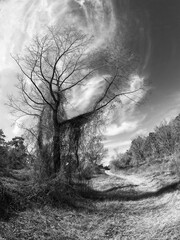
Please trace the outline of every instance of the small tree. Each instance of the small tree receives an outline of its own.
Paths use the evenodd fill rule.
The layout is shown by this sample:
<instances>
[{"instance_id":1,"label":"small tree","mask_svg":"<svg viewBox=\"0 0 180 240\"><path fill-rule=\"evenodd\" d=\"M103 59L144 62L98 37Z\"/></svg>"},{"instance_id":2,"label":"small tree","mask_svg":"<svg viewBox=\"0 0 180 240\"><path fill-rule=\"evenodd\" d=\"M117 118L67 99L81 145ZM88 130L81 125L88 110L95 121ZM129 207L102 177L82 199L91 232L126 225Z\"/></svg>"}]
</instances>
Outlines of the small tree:
<instances>
[{"instance_id":1,"label":"small tree","mask_svg":"<svg viewBox=\"0 0 180 240\"><path fill-rule=\"evenodd\" d=\"M137 138L132 141L131 145L130 150L132 153L132 158L136 161L137 165L138 165L143 162L145 161L144 151L144 147L145 139L144 137L138 136Z\"/></svg>"},{"instance_id":2,"label":"small tree","mask_svg":"<svg viewBox=\"0 0 180 240\"><path fill-rule=\"evenodd\" d=\"M21 169L25 167L26 165L26 159L28 155L27 152L26 148L24 144L24 138L20 137L13 137L11 141L7 143L9 147L8 154L9 164L11 168L16 169Z\"/></svg>"}]
</instances>

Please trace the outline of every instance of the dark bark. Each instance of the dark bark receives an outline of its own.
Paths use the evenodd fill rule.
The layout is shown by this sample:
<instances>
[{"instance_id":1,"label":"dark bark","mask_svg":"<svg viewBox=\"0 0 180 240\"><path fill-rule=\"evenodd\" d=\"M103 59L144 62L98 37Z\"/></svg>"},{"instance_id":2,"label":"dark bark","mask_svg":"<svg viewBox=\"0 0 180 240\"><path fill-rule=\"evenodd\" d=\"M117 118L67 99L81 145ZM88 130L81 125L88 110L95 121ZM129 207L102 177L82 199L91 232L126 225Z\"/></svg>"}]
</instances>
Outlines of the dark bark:
<instances>
[{"instance_id":1,"label":"dark bark","mask_svg":"<svg viewBox=\"0 0 180 240\"><path fill-rule=\"evenodd\" d=\"M75 127L74 132L74 140L73 138L74 142L74 150L73 148L76 160L76 168L80 167L79 166L79 152L78 154L79 148L79 142L81 135L81 124L78 125L80 126Z\"/></svg>"},{"instance_id":2,"label":"dark bark","mask_svg":"<svg viewBox=\"0 0 180 240\"><path fill-rule=\"evenodd\" d=\"M43 147L43 141L42 137L43 133L43 129L42 124L43 120L43 116L45 108L45 106L42 110L42 111L39 118L38 132L37 143L39 148L40 154L41 154Z\"/></svg>"},{"instance_id":3,"label":"dark bark","mask_svg":"<svg viewBox=\"0 0 180 240\"><path fill-rule=\"evenodd\" d=\"M60 152L60 138L59 134L57 135L56 133L53 138L53 156L54 168L54 172L57 173L60 169L61 165Z\"/></svg>"},{"instance_id":4,"label":"dark bark","mask_svg":"<svg viewBox=\"0 0 180 240\"><path fill-rule=\"evenodd\" d=\"M53 145L53 156L54 168L54 172L56 173L60 170L61 166L60 151L60 126L58 122L58 116L57 111L54 111L53 114L53 122L54 128Z\"/></svg>"}]
</instances>

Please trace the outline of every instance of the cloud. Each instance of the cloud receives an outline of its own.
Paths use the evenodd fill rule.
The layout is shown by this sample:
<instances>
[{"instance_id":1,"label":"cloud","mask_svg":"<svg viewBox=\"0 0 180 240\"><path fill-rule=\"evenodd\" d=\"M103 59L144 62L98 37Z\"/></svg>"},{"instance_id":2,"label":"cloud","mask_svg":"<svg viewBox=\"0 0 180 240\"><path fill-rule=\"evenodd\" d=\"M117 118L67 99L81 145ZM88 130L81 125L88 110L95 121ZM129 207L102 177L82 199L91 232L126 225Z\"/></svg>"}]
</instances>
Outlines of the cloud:
<instances>
[{"instance_id":1,"label":"cloud","mask_svg":"<svg viewBox=\"0 0 180 240\"><path fill-rule=\"evenodd\" d=\"M18 124L15 124L15 125L12 132L15 136L18 136L22 134L22 130L20 128Z\"/></svg>"},{"instance_id":2,"label":"cloud","mask_svg":"<svg viewBox=\"0 0 180 240\"><path fill-rule=\"evenodd\" d=\"M142 123L145 119L147 115L146 113L141 113L138 109L138 103L142 101L147 91L148 90L141 90L129 95L121 97L122 105L117 108L114 114L112 123L108 126L105 132L107 139L104 143L105 147L107 147L109 151L109 155L105 162L109 161L111 157L114 153L114 149L116 149L120 152L124 152L129 149L132 139L138 135L146 133L146 130L141 128L142 127ZM129 85L125 91L134 91L143 87L145 78L138 75L131 75L129 81Z\"/></svg>"},{"instance_id":3,"label":"cloud","mask_svg":"<svg viewBox=\"0 0 180 240\"><path fill-rule=\"evenodd\" d=\"M108 136L113 136L121 134L128 132L132 132L137 129L138 125L138 122L136 121L132 122L123 122L119 127L115 124L110 125L106 130L105 135Z\"/></svg>"},{"instance_id":4,"label":"cloud","mask_svg":"<svg viewBox=\"0 0 180 240\"><path fill-rule=\"evenodd\" d=\"M118 107L114 113L112 124L109 125L105 133L106 136L114 136L129 132L130 133L134 132L139 126L140 123L144 120L145 116L146 115L137 115L137 103L142 101L147 91L143 91L139 88L143 88L144 78L137 75L131 75L129 81L129 85L125 92L132 92L138 90L137 92L130 94L125 94L127 95L121 97L122 105Z\"/></svg>"},{"instance_id":5,"label":"cloud","mask_svg":"<svg viewBox=\"0 0 180 240\"><path fill-rule=\"evenodd\" d=\"M138 103L142 101L142 100L146 94L148 89L145 89L144 85L145 77L140 76L137 74L132 74L129 79L129 81L127 89L126 88L125 92L133 92L129 94L125 94L125 95L121 97L122 104L124 104L126 108L131 109L131 111L133 111L135 107L136 107Z\"/></svg>"},{"instance_id":6,"label":"cloud","mask_svg":"<svg viewBox=\"0 0 180 240\"><path fill-rule=\"evenodd\" d=\"M22 134L23 132L21 126L22 126L24 122L28 121L28 120L27 116L24 116L22 117L17 120L16 121L14 125L13 131L12 131L15 136L18 136Z\"/></svg>"},{"instance_id":7,"label":"cloud","mask_svg":"<svg viewBox=\"0 0 180 240\"><path fill-rule=\"evenodd\" d=\"M85 112L86 110L91 108L92 105L100 94L103 92L104 88L104 78L109 76L102 75L104 76L101 76L97 75L88 80L88 81L85 85L81 87L77 86L76 88L73 88L73 90L71 94L71 98L70 103L68 110L68 116L70 117L78 115Z\"/></svg>"},{"instance_id":8,"label":"cloud","mask_svg":"<svg viewBox=\"0 0 180 240\"><path fill-rule=\"evenodd\" d=\"M131 140L120 141L119 139L119 141L111 140L105 140L104 143L106 147L114 148L127 146L128 145L129 146L131 142Z\"/></svg>"}]
</instances>

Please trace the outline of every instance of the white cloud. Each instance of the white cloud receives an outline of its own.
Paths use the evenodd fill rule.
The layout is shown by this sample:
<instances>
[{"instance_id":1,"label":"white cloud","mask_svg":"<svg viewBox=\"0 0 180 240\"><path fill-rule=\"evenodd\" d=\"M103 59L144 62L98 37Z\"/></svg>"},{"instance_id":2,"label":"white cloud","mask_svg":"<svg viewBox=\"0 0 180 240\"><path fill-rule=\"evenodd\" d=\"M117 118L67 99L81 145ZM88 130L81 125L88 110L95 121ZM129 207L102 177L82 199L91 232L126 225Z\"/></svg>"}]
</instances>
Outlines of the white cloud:
<instances>
[{"instance_id":1,"label":"white cloud","mask_svg":"<svg viewBox=\"0 0 180 240\"><path fill-rule=\"evenodd\" d=\"M131 140L121 141L106 140L105 142L104 140L104 144L106 147L115 148L120 147L129 146L131 142Z\"/></svg>"},{"instance_id":2,"label":"white cloud","mask_svg":"<svg viewBox=\"0 0 180 240\"><path fill-rule=\"evenodd\" d=\"M123 103L126 107L124 108L131 108L131 110L135 110L134 109L139 101L140 102L141 102L146 93L146 89L142 89L144 85L144 77L142 77L136 74L134 74L130 76L129 83L129 87L125 90L128 92L134 92L130 94L127 94L121 97L122 104Z\"/></svg>"},{"instance_id":3,"label":"white cloud","mask_svg":"<svg viewBox=\"0 0 180 240\"><path fill-rule=\"evenodd\" d=\"M128 132L132 132L137 129L138 125L138 122L136 121L132 122L124 122L119 126L118 126L115 124L110 125L106 130L105 135L108 136L113 136L121 134Z\"/></svg>"},{"instance_id":4,"label":"white cloud","mask_svg":"<svg viewBox=\"0 0 180 240\"><path fill-rule=\"evenodd\" d=\"M94 103L95 99L101 94L104 88L104 77L109 77L107 76L101 76L97 75L90 79L85 86L74 88L73 87L73 91L71 95L70 106L69 104L68 114L71 118L73 113L73 115L76 115L84 112L91 107L92 103Z\"/></svg>"},{"instance_id":5,"label":"white cloud","mask_svg":"<svg viewBox=\"0 0 180 240\"><path fill-rule=\"evenodd\" d=\"M22 135L20 134L22 133L20 128L18 124L15 124L15 125L12 132L14 132L12 133L16 136Z\"/></svg>"},{"instance_id":6,"label":"white cloud","mask_svg":"<svg viewBox=\"0 0 180 240\"><path fill-rule=\"evenodd\" d=\"M139 122L140 123L144 120L145 116L143 116L137 115L137 103L141 101L145 95L146 93L145 89L144 91L141 90L142 86L143 88L144 78L139 76L140 75L131 75L129 81L129 87L124 91L127 92L131 92L135 91L139 89L138 91L131 94L127 94L126 96L121 96L122 105L117 108L114 114L113 120L113 124L109 125L105 133L105 135L109 136L113 136L129 132L130 133L134 132L139 126ZM128 120L131 119L133 120Z\"/></svg>"},{"instance_id":7,"label":"white cloud","mask_svg":"<svg viewBox=\"0 0 180 240\"><path fill-rule=\"evenodd\" d=\"M27 124L28 118L27 116L24 116L22 117L17 120L16 121L14 125L13 131L12 131L15 136L20 136L23 132L22 128L20 127L26 122Z\"/></svg>"}]
</instances>

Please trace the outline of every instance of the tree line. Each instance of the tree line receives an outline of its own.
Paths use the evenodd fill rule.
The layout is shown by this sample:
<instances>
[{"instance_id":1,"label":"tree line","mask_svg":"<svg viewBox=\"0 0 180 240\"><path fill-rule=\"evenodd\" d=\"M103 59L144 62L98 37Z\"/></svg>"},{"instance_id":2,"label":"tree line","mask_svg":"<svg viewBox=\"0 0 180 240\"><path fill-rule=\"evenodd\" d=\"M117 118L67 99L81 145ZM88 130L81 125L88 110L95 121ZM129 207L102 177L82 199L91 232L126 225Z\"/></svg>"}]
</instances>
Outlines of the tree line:
<instances>
[{"instance_id":1,"label":"tree line","mask_svg":"<svg viewBox=\"0 0 180 240\"><path fill-rule=\"evenodd\" d=\"M180 115L179 115L174 119L169 122L170 123L165 122L155 128L154 132L150 132L147 136L139 136L136 138L132 140L130 147L124 154L118 153L114 156L111 162L116 168L122 168L132 166L138 166L149 161L161 159L167 156L173 155L174 153L178 153L180 150Z\"/></svg>"}]
</instances>

